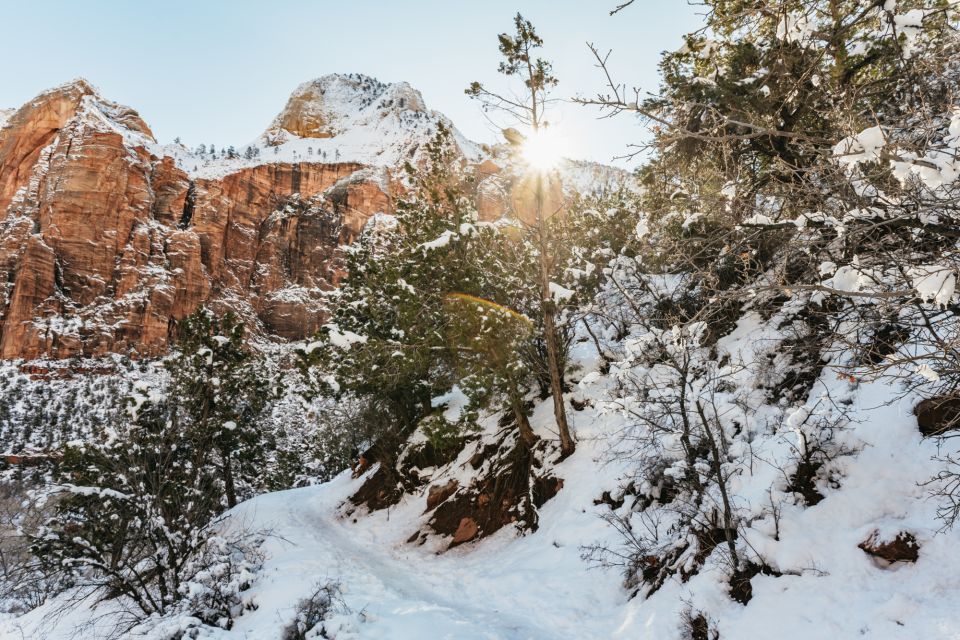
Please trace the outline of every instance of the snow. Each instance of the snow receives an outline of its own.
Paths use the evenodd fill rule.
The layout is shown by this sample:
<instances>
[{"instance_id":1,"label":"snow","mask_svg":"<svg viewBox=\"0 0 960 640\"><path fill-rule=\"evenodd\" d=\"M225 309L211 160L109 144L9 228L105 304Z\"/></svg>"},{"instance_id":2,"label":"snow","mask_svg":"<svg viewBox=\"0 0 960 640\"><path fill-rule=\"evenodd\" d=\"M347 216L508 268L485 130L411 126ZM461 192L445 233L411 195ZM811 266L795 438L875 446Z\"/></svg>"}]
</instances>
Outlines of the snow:
<instances>
[{"instance_id":1,"label":"snow","mask_svg":"<svg viewBox=\"0 0 960 640\"><path fill-rule=\"evenodd\" d=\"M875 126L864 130L855 136L845 138L834 147L833 154L838 162L843 165L854 166L862 162L872 162L880 160L880 152L886 143L884 133L880 126Z\"/></svg>"},{"instance_id":2,"label":"snow","mask_svg":"<svg viewBox=\"0 0 960 640\"><path fill-rule=\"evenodd\" d=\"M956 286L956 274L951 267L937 265L924 265L910 268L909 275L915 288L922 299L926 301L932 301L938 305L943 306L948 305L953 297Z\"/></svg>"},{"instance_id":3,"label":"snow","mask_svg":"<svg viewBox=\"0 0 960 640\"><path fill-rule=\"evenodd\" d=\"M297 113L324 122L322 137L300 137L282 128L283 112L279 114L264 134L248 144L237 147L238 158L200 156L179 145L156 145L150 149L158 156L170 155L181 169L198 178L221 178L244 168L270 163L356 163L372 167L400 167L408 160L415 160L423 145L433 137L441 124L448 127L461 154L471 162L479 162L485 155L480 146L464 137L443 114L427 109L420 93L404 82L388 84L362 74L331 74L302 84L291 94L291 102L297 101ZM242 157L247 147L260 153L252 158Z\"/></svg>"},{"instance_id":4,"label":"snow","mask_svg":"<svg viewBox=\"0 0 960 640\"><path fill-rule=\"evenodd\" d=\"M568 413L578 440L577 452L552 470L565 481L562 491L540 509L540 529L519 538L509 526L487 539L446 551L448 540L431 536L421 547L405 541L427 521L424 492L407 495L392 509L373 513L347 509L347 499L365 480L345 473L329 483L264 495L236 507L231 520L270 533L264 547L267 558L246 596L257 606L239 616L231 630L204 629L199 637L221 639L273 639L293 616L295 604L321 580L340 581L347 609L330 620L340 639L593 640L648 638L684 640L679 617L689 608L706 612L723 639L742 640L775 636L780 640L868 637L877 640L912 638L953 639L960 633L954 607L960 583L957 531L940 533L935 504L921 484L932 476L936 442L921 439L910 411L914 396L895 402L902 392L895 383L855 381L831 365L823 371L804 405L783 408L759 404L756 394L748 395L753 417L748 440L733 440L732 452L750 446L756 463L734 479L736 505L750 515L743 542L785 575L753 577L753 599L746 607L728 598L723 565L712 561L686 582L672 578L650 598L630 598L616 569L592 568L581 558L585 544L619 544L619 538L600 516L610 509L594 502L603 492L616 488L630 471L628 462L611 457L608 438L624 429L624 414L606 407L616 376L603 374L590 341L574 340L571 353L581 376L573 392L588 408ZM832 412L827 396L855 408L840 437L856 453L837 459L840 487L821 486L825 499L811 508L793 502L780 490L778 466L806 445L810 423ZM782 320L748 312L716 347L734 362L751 362L776 349ZM48 618L53 603L21 617L0 621L0 635L66 640L77 624L101 624L107 606L75 610L65 617ZM913 532L922 548L916 564L879 565L857 547L873 534L888 538L901 531ZM431 483L470 479L469 446L453 464L432 471ZM542 438L554 438L550 399L535 404L530 423ZM431 402L455 420L466 399L457 388ZM141 639L156 640L187 623L180 618L145 626ZM765 506L776 495L782 502L775 522ZM739 387L752 389L752 373L745 369L736 380ZM495 416L483 423L487 434L497 431ZM681 333L695 344L697 327ZM682 462L669 472L684 475Z\"/></svg>"},{"instance_id":5,"label":"snow","mask_svg":"<svg viewBox=\"0 0 960 640\"><path fill-rule=\"evenodd\" d=\"M329 375L323 376L323 382L328 385L334 393L338 393L341 387L339 383L333 375Z\"/></svg>"},{"instance_id":6,"label":"snow","mask_svg":"<svg viewBox=\"0 0 960 640\"><path fill-rule=\"evenodd\" d=\"M648 222L645 218L638 221L638 222L635 228L635 236L640 240L644 239L649 233L649 227Z\"/></svg>"},{"instance_id":7,"label":"snow","mask_svg":"<svg viewBox=\"0 0 960 640\"><path fill-rule=\"evenodd\" d=\"M457 234L450 230L446 230L434 240L423 243L418 248L427 251L439 249L447 246L452 238L454 238Z\"/></svg>"},{"instance_id":8,"label":"snow","mask_svg":"<svg viewBox=\"0 0 960 640\"><path fill-rule=\"evenodd\" d=\"M469 399L460 387L455 385L449 392L431 399L431 406L434 408L444 407L443 418L450 423L456 423L460 418L463 412L470 403Z\"/></svg>"},{"instance_id":9,"label":"snow","mask_svg":"<svg viewBox=\"0 0 960 640\"><path fill-rule=\"evenodd\" d=\"M697 349L707 330L702 323L643 332L633 326L620 342L609 341L609 374L588 337L577 332L570 343L574 384L568 396L570 422L578 440L577 453L550 468L564 483L562 491L539 510L540 529L523 537L507 526L488 539L447 550L449 539L429 537L421 547L406 541L431 518L424 510L427 487L453 479L469 483L471 445L449 466L428 469L430 483L383 512L352 510L347 500L366 479L345 473L325 484L262 495L230 511L229 523L271 533L262 547L267 560L244 596L257 606L239 616L230 630L204 628L198 638L273 639L294 615L295 604L325 578L341 582L346 609L327 622L338 640L448 638L469 640L687 638L679 623L685 610L704 611L724 640L869 637L881 640L960 638L955 606L960 586L959 532L941 531L928 483L937 473L938 442L921 438L911 409L920 397L893 380L873 380L844 368L842 354L833 354L804 400L765 399L762 378L794 365L778 349L791 326L790 301L770 318L746 307L733 329L716 343L716 362L736 392L721 392L719 403L743 412L729 449L733 502L744 518L741 547L784 575L753 577L753 599L746 607L730 599L721 550L712 551L701 571L686 581L672 577L652 597L630 597L618 569L593 567L582 558L587 545L621 545L619 535L602 519L612 511L596 499L636 478L636 468L611 443L632 427L623 406L614 402L618 385L626 376L663 374L642 361L657 344L672 350ZM305 84L297 91L324 88L324 102L310 106L329 123L334 138L304 140L273 130L258 142L261 159L206 162L194 175L218 175L266 159L307 162L323 153L379 166L394 163L438 121L409 86L350 80L338 75ZM836 419L840 407L850 408L837 437L847 453L831 461L831 481L817 484L825 499L809 507L787 492L783 470L809 447L817 421ZM63 600L55 600L23 616L0 619L0 637L105 637L110 603L57 615ZM960 176L948 152L936 150L890 162L901 180L914 175L930 188L941 188ZM911 267L908 284L926 303L949 306L956 291L956 271L941 264ZM918 562L882 565L857 547L872 536L887 540L903 530L915 534L921 548ZM884 280L856 258L846 266L823 260L818 269L824 284L843 292L861 292ZM853 171L859 163L879 161L887 139L879 126L842 140L834 149L836 161ZM97 99L86 100L84 124L120 131L133 144L152 144L123 124L121 112ZM448 422L458 421L470 400L456 385L430 402ZM542 439L555 440L551 400L531 396L533 428ZM162 640L192 624L184 617L149 621L133 637ZM154 371L131 382L134 414L145 400L157 400ZM810 35L805 19L788 16L777 37L801 42ZM345 351L367 338L328 323L330 344ZM683 274L663 274L647 279L651 291L672 292L685 283ZM667 477L682 478L699 470L665 452ZM923 16L911 10L892 18L900 30L920 29ZM941 377L924 362L901 372L935 384ZM126 495L93 487L63 486L66 491L122 500ZM845 222L883 217L883 211L867 207L847 212ZM960 116L953 114L945 142L953 150L960 142ZM838 220L813 212L796 218L798 228L814 220L843 228ZM575 292L551 281L550 294L557 301L569 301ZM313 295L299 286L276 294L295 301ZM483 419L481 438L498 431L498 415ZM449 230L421 248L442 248L456 236ZM62 331L74 331L80 319L52 319ZM641 397L620 399L629 411L643 409ZM573 181L592 171L584 165L570 165ZM197 161L183 148L173 150L179 163ZM650 232L642 219L634 231L641 240ZM770 225L772 218L759 214L746 222ZM620 331L609 324L596 333L608 337ZM372 225L396 224L384 216L374 216ZM685 217L684 229L702 218L698 213ZM322 381L337 392L338 380L328 375ZM459 138L465 153L480 153ZM629 505L615 513L633 518ZM474 232L468 224L457 231L464 236ZM769 362L769 370L759 371L756 362ZM404 280L396 285L414 293Z\"/></svg>"},{"instance_id":10,"label":"snow","mask_svg":"<svg viewBox=\"0 0 960 640\"><path fill-rule=\"evenodd\" d=\"M127 499L132 496L115 490L98 487L67 485L63 485L57 488L74 494L88 496L97 496L106 498Z\"/></svg>"},{"instance_id":11,"label":"snow","mask_svg":"<svg viewBox=\"0 0 960 640\"><path fill-rule=\"evenodd\" d=\"M698 212L694 213L688 213L685 217L681 227L685 230L689 230L690 226L695 224L704 218L704 214Z\"/></svg>"},{"instance_id":12,"label":"snow","mask_svg":"<svg viewBox=\"0 0 960 640\"><path fill-rule=\"evenodd\" d=\"M331 344L335 347L342 350L349 350L355 344L367 343L367 337L359 335L348 330L341 331L337 325L331 323L323 326L329 330L329 339ZM308 351L312 351L315 347L312 343Z\"/></svg>"},{"instance_id":13,"label":"snow","mask_svg":"<svg viewBox=\"0 0 960 640\"><path fill-rule=\"evenodd\" d=\"M931 367L927 364L923 364L916 368L916 373L925 379L930 382L938 382L940 378L939 374Z\"/></svg>"},{"instance_id":14,"label":"snow","mask_svg":"<svg viewBox=\"0 0 960 640\"><path fill-rule=\"evenodd\" d=\"M834 273L832 279L832 287L840 291L847 292L856 292L860 290L862 285L861 278L861 271L857 266L845 265L837 269Z\"/></svg>"},{"instance_id":15,"label":"snow","mask_svg":"<svg viewBox=\"0 0 960 640\"><path fill-rule=\"evenodd\" d=\"M15 109L0 109L0 129L2 129L6 124L15 112Z\"/></svg>"},{"instance_id":16,"label":"snow","mask_svg":"<svg viewBox=\"0 0 960 640\"><path fill-rule=\"evenodd\" d=\"M744 224L761 225L768 225L773 224L773 220L769 216L761 214L755 214L743 220Z\"/></svg>"},{"instance_id":17,"label":"snow","mask_svg":"<svg viewBox=\"0 0 960 640\"><path fill-rule=\"evenodd\" d=\"M893 16L894 34L904 36L903 50L905 57L910 58L916 47L916 42L923 28L923 21L927 13L924 9L910 9L902 13L898 13Z\"/></svg>"},{"instance_id":18,"label":"snow","mask_svg":"<svg viewBox=\"0 0 960 640\"><path fill-rule=\"evenodd\" d=\"M550 297L556 302L561 303L569 301L574 297L575 293L573 290L564 287L554 282L550 282L549 285Z\"/></svg>"},{"instance_id":19,"label":"snow","mask_svg":"<svg viewBox=\"0 0 960 640\"><path fill-rule=\"evenodd\" d=\"M807 17L802 15L798 16L787 14L780 22L777 27L776 37L786 42L794 42L802 44L807 44L815 30L816 26L810 22Z\"/></svg>"}]
</instances>

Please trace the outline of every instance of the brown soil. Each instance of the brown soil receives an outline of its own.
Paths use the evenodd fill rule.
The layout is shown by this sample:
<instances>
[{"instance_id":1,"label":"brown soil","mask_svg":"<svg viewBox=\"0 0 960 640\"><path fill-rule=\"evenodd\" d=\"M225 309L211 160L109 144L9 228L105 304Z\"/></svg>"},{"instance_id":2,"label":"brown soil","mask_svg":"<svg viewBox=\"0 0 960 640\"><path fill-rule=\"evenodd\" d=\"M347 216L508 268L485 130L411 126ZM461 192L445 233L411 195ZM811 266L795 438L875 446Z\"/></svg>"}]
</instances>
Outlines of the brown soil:
<instances>
[{"instance_id":1,"label":"brown soil","mask_svg":"<svg viewBox=\"0 0 960 640\"><path fill-rule=\"evenodd\" d=\"M960 397L950 395L924 400L917 404L914 410L921 434L926 437L937 436L960 427Z\"/></svg>"},{"instance_id":2,"label":"brown soil","mask_svg":"<svg viewBox=\"0 0 960 640\"><path fill-rule=\"evenodd\" d=\"M563 481L548 474L537 474L536 469L542 466L538 454L541 446L530 449L521 444L515 444L504 453L488 461L490 469L467 489L448 498L437 507L429 524L434 531L443 535L453 536L452 547L467 541L487 537L507 524L513 524L522 530L537 530L537 510L558 492L563 486Z\"/></svg>"}]
</instances>

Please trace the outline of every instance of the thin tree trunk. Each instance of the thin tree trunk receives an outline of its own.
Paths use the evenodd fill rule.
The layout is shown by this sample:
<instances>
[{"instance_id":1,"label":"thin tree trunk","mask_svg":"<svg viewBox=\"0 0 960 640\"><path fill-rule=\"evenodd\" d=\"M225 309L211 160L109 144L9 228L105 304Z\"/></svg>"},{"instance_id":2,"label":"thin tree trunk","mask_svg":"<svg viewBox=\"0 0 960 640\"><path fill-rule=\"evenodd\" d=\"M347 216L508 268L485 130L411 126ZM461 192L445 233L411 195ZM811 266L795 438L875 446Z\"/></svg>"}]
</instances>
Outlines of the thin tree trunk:
<instances>
[{"instance_id":1,"label":"thin tree trunk","mask_svg":"<svg viewBox=\"0 0 960 640\"><path fill-rule=\"evenodd\" d=\"M511 394L511 404L517 424L521 441L530 449L536 442L536 437L523 410L522 404L518 396Z\"/></svg>"},{"instance_id":2,"label":"thin tree trunk","mask_svg":"<svg viewBox=\"0 0 960 640\"><path fill-rule=\"evenodd\" d=\"M232 467L228 452L220 451L223 458L223 465L225 488L228 506L230 508L235 507L237 502Z\"/></svg>"},{"instance_id":3,"label":"thin tree trunk","mask_svg":"<svg viewBox=\"0 0 960 640\"><path fill-rule=\"evenodd\" d=\"M562 456L567 457L575 451L575 444L570 432L564 407L562 376L559 363L556 329L555 311L550 290L548 247L543 210L543 178L538 174L536 189L536 213L538 229L541 302L544 325L544 338L547 351L551 390L553 398L554 413L560 439Z\"/></svg>"},{"instance_id":4,"label":"thin tree trunk","mask_svg":"<svg viewBox=\"0 0 960 640\"><path fill-rule=\"evenodd\" d=\"M723 504L724 532L734 569L739 569L739 561L734 537L735 529L731 505L728 494L725 479L722 473L722 468L719 448L714 437L707 418L701 404L697 400L696 405L711 451L713 462L714 472L716 476Z\"/></svg>"}]
</instances>

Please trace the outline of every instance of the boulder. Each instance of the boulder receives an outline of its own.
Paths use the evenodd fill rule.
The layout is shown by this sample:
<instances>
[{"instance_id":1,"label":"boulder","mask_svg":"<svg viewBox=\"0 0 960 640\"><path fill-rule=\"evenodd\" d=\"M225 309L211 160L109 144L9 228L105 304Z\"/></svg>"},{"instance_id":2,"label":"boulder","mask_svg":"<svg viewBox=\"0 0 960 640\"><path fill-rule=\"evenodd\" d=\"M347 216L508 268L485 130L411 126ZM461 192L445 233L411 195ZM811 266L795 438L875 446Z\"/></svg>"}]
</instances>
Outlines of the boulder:
<instances>
[{"instance_id":1,"label":"boulder","mask_svg":"<svg viewBox=\"0 0 960 640\"><path fill-rule=\"evenodd\" d=\"M477 536L479 529L475 520L470 517L463 517L461 520L452 540L451 546L462 544L471 540Z\"/></svg>"},{"instance_id":2,"label":"boulder","mask_svg":"<svg viewBox=\"0 0 960 640\"><path fill-rule=\"evenodd\" d=\"M878 531L874 531L869 537L858 545L860 549L873 557L889 563L904 562L914 563L918 560L920 548L913 534L906 532L900 532L891 540L883 540Z\"/></svg>"},{"instance_id":3,"label":"boulder","mask_svg":"<svg viewBox=\"0 0 960 640\"><path fill-rule=\"evenodd\" d=\"M446 500L455 493L459 486L459 482L455 479L451 479L447 483L440 485L433 485L429 488L426 502L427 506L425 511L431 511Z\"/></svg>"}]
</instances>

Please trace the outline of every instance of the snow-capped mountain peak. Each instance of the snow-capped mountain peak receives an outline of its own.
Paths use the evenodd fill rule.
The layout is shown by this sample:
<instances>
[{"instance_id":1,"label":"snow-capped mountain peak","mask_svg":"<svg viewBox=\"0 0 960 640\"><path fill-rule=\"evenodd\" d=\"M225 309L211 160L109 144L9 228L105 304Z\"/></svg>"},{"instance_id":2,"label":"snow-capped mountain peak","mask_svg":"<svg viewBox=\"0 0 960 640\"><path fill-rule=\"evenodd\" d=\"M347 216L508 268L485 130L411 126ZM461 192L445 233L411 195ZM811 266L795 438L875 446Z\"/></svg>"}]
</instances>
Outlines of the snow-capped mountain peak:
<instances>
[{"instance_id":1,"label":"snow-capped mountain peak","mask_svg":"<svg viewBox=\"0 0 960 640\"><path fill-rule=\"evenodd\" d=\"M376 125L377 121L392 116L402 119L409 118L411 114L423 114L427 110L421 94L405 82L388 84L371 77L360 74L329 74L302 84L292 93L286 105L264 134L264 140L270 144L282 144L292 136L302 138L332 138L353 128Z\"/></svg>"}]
</instances>

